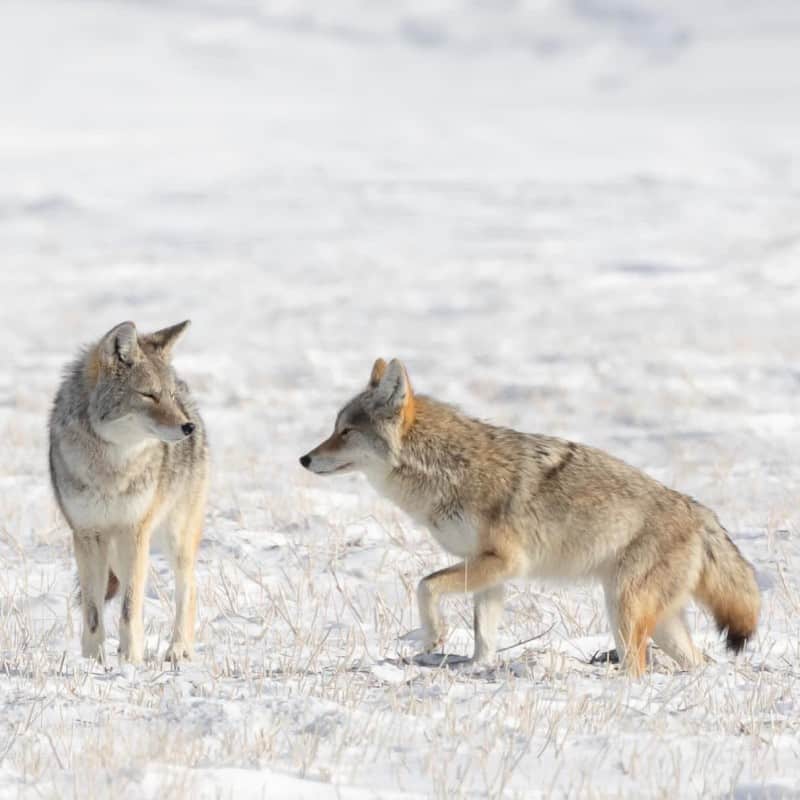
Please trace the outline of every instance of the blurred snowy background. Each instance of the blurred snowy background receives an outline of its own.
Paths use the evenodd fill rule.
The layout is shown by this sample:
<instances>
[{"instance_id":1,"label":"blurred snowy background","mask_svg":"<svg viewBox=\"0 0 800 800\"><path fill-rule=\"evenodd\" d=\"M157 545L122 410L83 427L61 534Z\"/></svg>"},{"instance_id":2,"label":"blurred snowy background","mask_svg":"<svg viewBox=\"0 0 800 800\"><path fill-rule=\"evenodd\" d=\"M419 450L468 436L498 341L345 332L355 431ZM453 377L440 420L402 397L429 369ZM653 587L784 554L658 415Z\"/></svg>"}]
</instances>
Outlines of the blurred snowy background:
<instances>
[{"instance_id":1,"label":"blurred snowy background","mask_svg":"<svg viewBox=\"0 0 800 800\"><path fill-rule=\"evenodd\" d=\"M800 797L800 407L800 5L794 0L421 0L121 2L5 0L0 8L0 336L0 796L277 797ZM508 598L501 644L512 645L555 626L544 638L506 652L508 669L487 681L403 664L396 637L415 625L414 582L448 560L428 537L353 476L323 481L300 470L296 458L330 431L337 408L365 382L375 356L404 358L415 386L494 422L577 439L603 447L716 509L758 571L765 594L761 634L738 664L726 659L704 614L693 619L698 639L717 663L694 675L671 674L664 664L638 685L585 661L609 640L600 594L594 587L520 585ZM177 675L157 663L171 619L171 575L156 555L145 614L152 660L144 669L101 670L79 658L70 535L54 509L46 474L46 415L63 364L78 347L128 317L147 330L188 318L195 323L176 358L205 412L213 444L214 482L198 572L201 590L198 657ZM454 652L470 650L468 607L459 599L447 604Z\"/></svg>"}]
</instances>

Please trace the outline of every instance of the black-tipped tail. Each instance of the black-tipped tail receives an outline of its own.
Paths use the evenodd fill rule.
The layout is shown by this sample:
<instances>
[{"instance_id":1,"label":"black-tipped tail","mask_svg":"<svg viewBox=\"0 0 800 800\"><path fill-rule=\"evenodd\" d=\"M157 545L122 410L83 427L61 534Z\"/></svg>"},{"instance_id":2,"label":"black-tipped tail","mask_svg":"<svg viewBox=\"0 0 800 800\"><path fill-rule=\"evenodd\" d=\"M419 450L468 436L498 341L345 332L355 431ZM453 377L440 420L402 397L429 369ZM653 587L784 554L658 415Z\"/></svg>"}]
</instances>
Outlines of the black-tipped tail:
<instances>
[{"instance_id":1,"label":"black-tipped tail","mask_svg":"<svg viewBox=\"0 0 800 800\"><path fill-rule=\"evenodd\" d=\"M736 654L740 653L744 648L752 634L752 632L748 633L738 633L728 629L726 636L726 648Z\"/></svg>"},{"instance_id":2,"label":"black-tipped tail","mask_svg":"<svg viewBox=\"0 0 800 800\"><path fill-rule=\"evenodd\" d=\"M695 597L711 611L721 633L725 635L727 648L734 653L740 653L756 630L760 611L760 595L753 568L744 558L736 546L711 512L704 510L706 514L702 535L704 551L703 566L699 582L694 593Z\"/></svg>"}]
</instances>

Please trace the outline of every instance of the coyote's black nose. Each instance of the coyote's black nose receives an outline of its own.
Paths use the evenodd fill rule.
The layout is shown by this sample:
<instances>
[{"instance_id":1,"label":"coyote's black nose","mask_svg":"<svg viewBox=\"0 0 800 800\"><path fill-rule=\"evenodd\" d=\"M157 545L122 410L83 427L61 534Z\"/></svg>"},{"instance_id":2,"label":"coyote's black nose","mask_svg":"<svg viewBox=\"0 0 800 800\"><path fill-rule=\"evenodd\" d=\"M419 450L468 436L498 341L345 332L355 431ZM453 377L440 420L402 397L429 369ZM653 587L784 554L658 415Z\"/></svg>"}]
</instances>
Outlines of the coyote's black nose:
<instances>
[{"instance_id":1,"label":"coyote's black nose","mask_svg":"<svg viewBox=\"0 0 800 800\"><path fill-rule=\"evenodd\" d=\"M308 455L303 455L299 460L301 465L305 468L308 468L311 462L311 457Z\"/></svg>"},{"instance_id":2,"label":"coyote's black nose","mask_svg":"<svg viewBox=\"0 0 800 800\"><path fill-rule=\"evenodd\" d=\"M190 436L194 432L195 428L195 424L191 422L188 422L182 425L181 429L185 436Z\"/></svg>"}]
</instances>

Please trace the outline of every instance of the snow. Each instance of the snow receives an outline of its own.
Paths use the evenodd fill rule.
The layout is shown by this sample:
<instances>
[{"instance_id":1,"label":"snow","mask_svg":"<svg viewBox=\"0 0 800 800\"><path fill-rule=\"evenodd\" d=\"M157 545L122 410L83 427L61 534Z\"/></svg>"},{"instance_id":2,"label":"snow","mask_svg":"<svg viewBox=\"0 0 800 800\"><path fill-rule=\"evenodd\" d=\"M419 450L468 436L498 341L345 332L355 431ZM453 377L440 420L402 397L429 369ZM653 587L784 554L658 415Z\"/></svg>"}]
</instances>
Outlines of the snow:
<instances>
[{"instance_id":1,"label":"snow","mask_svg":"<svg viewBox=\"0 0 800 800\"><path fill-rule=\"evenodd\" d=\"M0 41L0 489L0 797L327 797L800 797L800 415L800 46L800 7L792 0L746 1L557 0L315 3L301 0L130 2L6 0ZM587 660L610 643L600 592L591 585L518 584L508 594L501 635L504 667L492 675L407 664L413 645L399 639L418 624L413 594L419 577L450 562L429 536L354 476L320 479L301 470L296 458L328 434L339 406L362 386L378 356L404 358L415 387L498 423L577 439L609 450L715 509L758 572L764 607L760 632L739 660L730 660L703 612L691 613L695 637L715 662L695 673L675 673L664 658L639 683ZM63 365L80 346L126 318L153 329L189 317L195 322L175 357L204 411L213 445L214 478L198 572L200 595L197 659L175 671L160 663L171 625L172 578L164 557L154 555L145 612L150 662L138 669L112 662L109 672L80 658L70 535L54 506L47 479L45 420ZM471 650L469 605L448 601L449 653ZM111 605L109 652L115 652L117 605Z\"/></svg>"}]
</instances>

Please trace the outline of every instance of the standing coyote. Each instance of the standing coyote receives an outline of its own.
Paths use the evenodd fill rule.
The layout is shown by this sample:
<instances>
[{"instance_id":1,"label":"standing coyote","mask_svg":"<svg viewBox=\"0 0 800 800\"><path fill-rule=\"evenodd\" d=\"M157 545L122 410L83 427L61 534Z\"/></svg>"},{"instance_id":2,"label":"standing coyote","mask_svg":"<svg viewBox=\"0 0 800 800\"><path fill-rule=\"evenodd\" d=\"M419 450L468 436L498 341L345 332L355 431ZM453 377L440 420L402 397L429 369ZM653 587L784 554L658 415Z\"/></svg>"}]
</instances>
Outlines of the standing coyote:
<instances>
[{"instance_id":1,"label":"standing coyote","mask_svg":"<svg viewBox=\"0 0 800 800\"><path fill-rule=\"evenodd\" d=\"M443 634L439 605L442 594L474 592L475 663L493 663L497 627L502 610L505 580L521 577L595 577L601 581L619 659L632 677L645 671L647 643L650 638L683 668L699 665L705 660L693 643L682 610L692 596L711 611L731 650L738 652L755 631L761 604L753 571L710 510L600 450L552 437L522 433L473 420L447 405L413 393L405 368L398 360L376 360L367 387L339 411L332 436L300 459L302 466L320 475L362 470L376 489L428 528L443 548L465 560L425 577L418 586L418 601L425 650L430 651L442 644Z\"/></svg>"},{"instance_id":2,"label":"standing coyote","mask_svg":"<svg viewBox=\"0 0 800 800\"><path fill-rule=\"evenodd\" d=\"M196 609L195 558L201 536L207 486L208 460L204 426L185 383L177 378L170 363L172 349L189 325L187 321L148 335L139 335L132 321L119 324L94 345L85 349L67 369L50 416L50 472L56 499L71 528L79 577L83 621L82 654L88 657L104 660L103 604L122 587L122 606L119 630L119 650L122 657L137 664L144 656L143 603L151 536L161 533L176 576L176 618L167 660L177 660L192 655Z\"/></svg>"}]
</instances>

